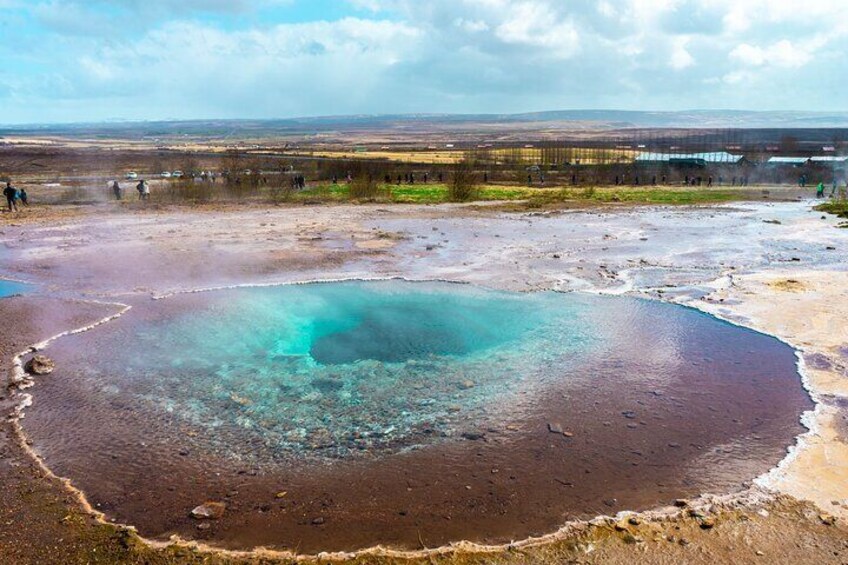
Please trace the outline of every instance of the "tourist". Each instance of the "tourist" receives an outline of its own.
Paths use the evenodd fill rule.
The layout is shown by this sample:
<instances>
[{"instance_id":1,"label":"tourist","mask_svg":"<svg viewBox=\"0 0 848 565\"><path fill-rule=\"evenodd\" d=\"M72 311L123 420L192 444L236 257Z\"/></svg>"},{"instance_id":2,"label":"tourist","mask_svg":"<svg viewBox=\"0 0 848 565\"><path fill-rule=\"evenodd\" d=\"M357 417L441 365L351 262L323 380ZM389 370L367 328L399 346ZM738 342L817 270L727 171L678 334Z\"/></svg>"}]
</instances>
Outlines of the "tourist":
<instances>
[{"instance_id":1,"label":"tourist","mask_svg":"<svg viewBox=\"0 0 848 565\"><path fill-rule=\"evenodd\" d=\"M712 187L713 183L713 178L712 176L708 176L708 180L707 185L708 187Z\"/></svg>"},{"instance_id":2,"label":"tourist","mask_svg":"<svg viewBox=\"0 0 848 565\"><path fill-rule=\"evenodd\" d=\"M832 189L830 195L832 199L835 195L837 190L838 184L837 180L834 178L832 182Z\"/></svg>"},{"instance_id":3,"label":"tourist","mask_svg":"<svg viewBox=\"0 0 848 565\"><path fill-rule=\"evenodd\" d=\"M21 201L23 205L28 207L28 196L25 188L22 187L19 191L18 196L19 200Z\"/></svg>"},{"instance_id":4,"label":"tourist","mask_svg":"<svg viewBox=\"0 0 848 565\"><path fill-rule=\"evenodd\" d=\"M823 182L819 182L817 186L817 190L816 195L817 198L822 198L824 195L825 186Z\"/></svg>"},{"instance_id":5,"label":"tourist","mask_svg":"<svg viewBox=\"0 0 848 565\"><path fill-rule=\"evenodd\" d=\"M112 182L111 187L113 192L116 199L117 200L122 200L122 190L119 183L116 180Z\"/></svg>"},{"instance_id":6,"label":"tourist","mask_svg":"<svg viewBox=\"0 0 848 565\"><path fill-rule=\"evenodd\" d=\"M6 186L3 193L7 200L8 208L10 212L18 210L16 202L17 190L12 186L10 181L7 181Z\"/></svg>"},{"instance_id":7,"label":"tourist","mask_svg":"<svg viewBox=\"0 0 848 565\"><path fill-rule=\"evenodd\" d=\"M139 194L139 200L149 200L150 193L150 189L149 185L146 180L141 180L138 184L136 188Z\"/></svg>"}]
</instances>

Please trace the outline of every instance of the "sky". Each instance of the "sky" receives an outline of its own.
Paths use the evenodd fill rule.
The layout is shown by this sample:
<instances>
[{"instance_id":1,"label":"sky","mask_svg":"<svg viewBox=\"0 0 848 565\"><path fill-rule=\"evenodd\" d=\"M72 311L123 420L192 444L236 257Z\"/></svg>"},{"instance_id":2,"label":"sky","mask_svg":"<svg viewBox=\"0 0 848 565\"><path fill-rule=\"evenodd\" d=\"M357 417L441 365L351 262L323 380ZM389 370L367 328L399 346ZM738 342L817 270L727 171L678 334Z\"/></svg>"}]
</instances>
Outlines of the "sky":
<instances>
[{"instance_id":1,"label":"sky","mask_svg":"<svg viewBox=\"0 0 848 565\"><path fill-rule=\"evenodd\" d=\"M267 118L360 114L427 113L511 113L572 109L667 110L710 109L848 111L848 0L372 0L0 0L0 124L178 119Z\"/></svg>"}]
</instances>

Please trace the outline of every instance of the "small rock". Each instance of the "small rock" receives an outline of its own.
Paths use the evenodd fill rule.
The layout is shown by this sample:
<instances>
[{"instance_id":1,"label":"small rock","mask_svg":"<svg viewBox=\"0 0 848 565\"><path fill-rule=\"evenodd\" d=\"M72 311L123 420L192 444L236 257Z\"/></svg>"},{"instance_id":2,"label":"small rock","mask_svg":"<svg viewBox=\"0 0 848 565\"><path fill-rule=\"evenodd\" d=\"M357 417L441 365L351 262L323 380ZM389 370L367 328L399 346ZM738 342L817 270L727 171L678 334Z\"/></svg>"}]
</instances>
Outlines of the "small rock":
<instances>
[{"instance_id":1,"label":"small rock","mask_svg":"<svg viewBox=\"0 0 848 565\"><path fill-rule=\"evenodd\" d=\"M557 423L548 423L548 431L551 433L557 434L561 434L563 433L563 429L561 425Z\"/></svg>"},{"instance_id":2,"label":"small rock","mask_svg":"<svg viewBox=\"0 0 848 565\"><path fill-rule=\"evenodd\" d=\"M819 518L824 525L832 526L835 525L836 521L836 517L832 515L828 514L821 514L820 513Z\"/></svg>"},{"instance_id":3,"label":"small rock","mask_svg":"<svg viewBox=\"0 0 848 565\"><path fill-rule=\"evenodd\" d=\"M284 498L287 494L287 491L281 491L277 493L276 492L275 498L280 499Z\"/></svg>"},{"instance_id":4,"label":"small rock","mask_svg":"<svg viewBox=\"0 0 848 565\"><path fill-rule=\"evenodd\" d=\"M217 520L223 517L226 507L225 503L215 502L206 502L206 503L196 507L191 512L191 516L196 519L202 519Z\"/></svg>"},{"instance_id":5,"label":"small rock","mask_svg":"<svg viewBox=\"0 0 848 565\"><path fill-rule=\"evenodd\" d=\"M467 440L474 441L481 440L485 438L485 434L478 432L463 432L462 437Z\"/></svg>"},{"instance_id":6,"label":"small rock","mask_svg":"<svg viewBox=\"0 0 848 565\"><path fill-rule=\"evenodd\" d=\"M617 505L617 499L612 498L614 499L607 499L603 501L604 504L609 507L613 507Z\"/></svg>"},{"instance_id":7,"label":"small rock","mask_svg":"<svg viewBox=\"0 0 848 565\"><path fill-rule=\"evenodd\" d=\"M763 556L764 554L765 553L759 550L755 552L755 555L759 556Z\"/></svg>"},{"instance_id":8,"label":"small rock","mask_svg":"<svg viewBox=\"0 0 848 565\"><path fill-rule=\"evenodd\" d=\"M641 522L638 517L634 516L633 516L628 519L628 522L630 525L637 526L641 524Z\"/></svg>"},{"instance_id":9,"label":"small rock","mask_svg":"<svg viewBox=\"0 0 848 565\"><path fill-rule=\"evenodd\" d=\"M326 521L324 517L316 517L311 521L312 525L323 525Z\"/></svg>"},{"instance_id":10,"label":"small rock","mask_svg":"<svg viewBox=\"0 0 848 565\"><path fill-rule=\"evenodd\" d=\"M623 536L623 538L624 542L628 544L635 544L642 543L645 541L641 538L633 535L629 533L628 533Z\"/></svg>"},{"instance_id":11,"label":"small rock","mask_svg":"<svg viewBox=\"0 0 848 565\"><path fill-rule=\"evenodd\" d=\"M207 530L211 528L211 524L208 522L204 522L200 523L196 526L198 530Z\"/></svg>"},{"instance_id":12,"label":"small rock","mask_svg":"<svg viewBox=\"0 0 848 565\"><path fill-rule=\"evenodd\" d=\"M715 519L711 517L707 516L700 519L699 524L701 529L712 529L715 525Z\"/></svg>"},{"instance_id":13,"label":"small rock","mask_svg":"<svg viewBox=\"0 0 848 565\"><path fill-rule=\"evenodd\" d=\"M55 363L47 357L43 355L35 355L25 364L25 370L29 373L35 375L46 375L52 373L55 368Z\"/></svg>"},{"instance_id":14,"label":"small rock","mask_svg":"<svg viewBox=\"0 0 848 565\"><path fill-rule=\"evenodd\" d=\"M459 388L465 390L473 388L475 385L474 381L468 380L464 380L459 384Z\"/></svg>"},{"instance_id":15,"label":"small rock","mask_svg":"<svg viewBox=\"0 0 848 565\"><path fill-rule=\"evenodd\" d=\"M685 499L676 499L674 502L674 506L682 508L683 507L685 507L689 505L689 501Z\"/></svg>"}]
</instances>

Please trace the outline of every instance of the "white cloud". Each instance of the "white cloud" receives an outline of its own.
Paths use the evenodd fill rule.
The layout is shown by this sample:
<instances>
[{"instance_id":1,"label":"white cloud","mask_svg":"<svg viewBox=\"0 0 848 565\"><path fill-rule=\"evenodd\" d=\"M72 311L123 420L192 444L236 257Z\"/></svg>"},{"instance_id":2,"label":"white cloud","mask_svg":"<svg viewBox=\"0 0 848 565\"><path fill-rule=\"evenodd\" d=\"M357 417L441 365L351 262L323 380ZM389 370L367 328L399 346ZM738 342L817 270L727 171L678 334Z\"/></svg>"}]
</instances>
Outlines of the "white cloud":
<instances>
[{"instance_id":1,"label":"white cloud","mask_svg":"<svg viewBox=\"0 0 848 565\"><path fill-rule=\"evenodd\" d=\"M669 64L674 69L679 71L695 65L695 58L690 54L687 48L689 41L689 37L679 37L674 40Z\"/></svg>"},{"instance_id":2,"label":"white cloud","mask_svg":"<svg viewBox=\"0 0 848 565\"><path fill-rule=\"evenodd\" d=\"M799 67L811 62L813 55L807 47L795 45L790 40L782 40L764 47L744 43L736 47L730 54L730 58L749 66L760 66L769 65L787 68Z\"/></svg>"},{"instance_id":3,"label":"white cloud","mask_svg":"<svg viewBox=\"0 0 848 565\"><path fill-rule=\"evenodd\" d=\"M345 0L355 16L331 22L281 23L253 17L261 9L310 0L33 0L0 0L41 22L39 34L27 34L16 20L0 49L0 84L0 123L16 115L39 115L43 108L57 108L71 116L123 117L220 116L276 117L285 115L428 111L506 112L578 107L662 108L725 107L760 108L839 108L847 105L842 91L848 80L848 0L806 0L801 8L795 0L373 0ZM803 86L826 75L815 90Z\"/></svg>"}]
</instances>

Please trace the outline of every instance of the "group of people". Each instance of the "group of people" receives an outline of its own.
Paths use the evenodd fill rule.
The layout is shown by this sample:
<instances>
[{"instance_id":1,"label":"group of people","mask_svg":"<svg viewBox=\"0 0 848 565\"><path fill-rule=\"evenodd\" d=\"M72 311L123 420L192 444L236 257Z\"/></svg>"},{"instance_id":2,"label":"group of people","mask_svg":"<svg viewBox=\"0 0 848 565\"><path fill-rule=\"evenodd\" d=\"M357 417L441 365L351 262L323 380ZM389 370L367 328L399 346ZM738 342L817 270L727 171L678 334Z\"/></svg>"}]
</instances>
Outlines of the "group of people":
<instances>
[{"instance_id":1,"label":"group of people","mask_svg":"<svg viewBox=\"0 0 848 565\"><path fill-rule=\"evenodd\" d=\"M28 206L28 196L25 188L17 188L12 185L11 181L7 181L3 193L6 198L9 212L19 211L18 201L24 206Z\"/></svg>"},{"instance_id":2,"label":"group of people","mask_svg":"<svg viewBox=\"0 0 848 565\"><path fill-rule=\"evenodd\" d=\"M136 186L139 200L148 200L150 196L150 187L147 181L142 179ZM123 200L123 189L118 181L115 180L110 183L110 187L116 200Z\"/></svg>"}]
</instances>

